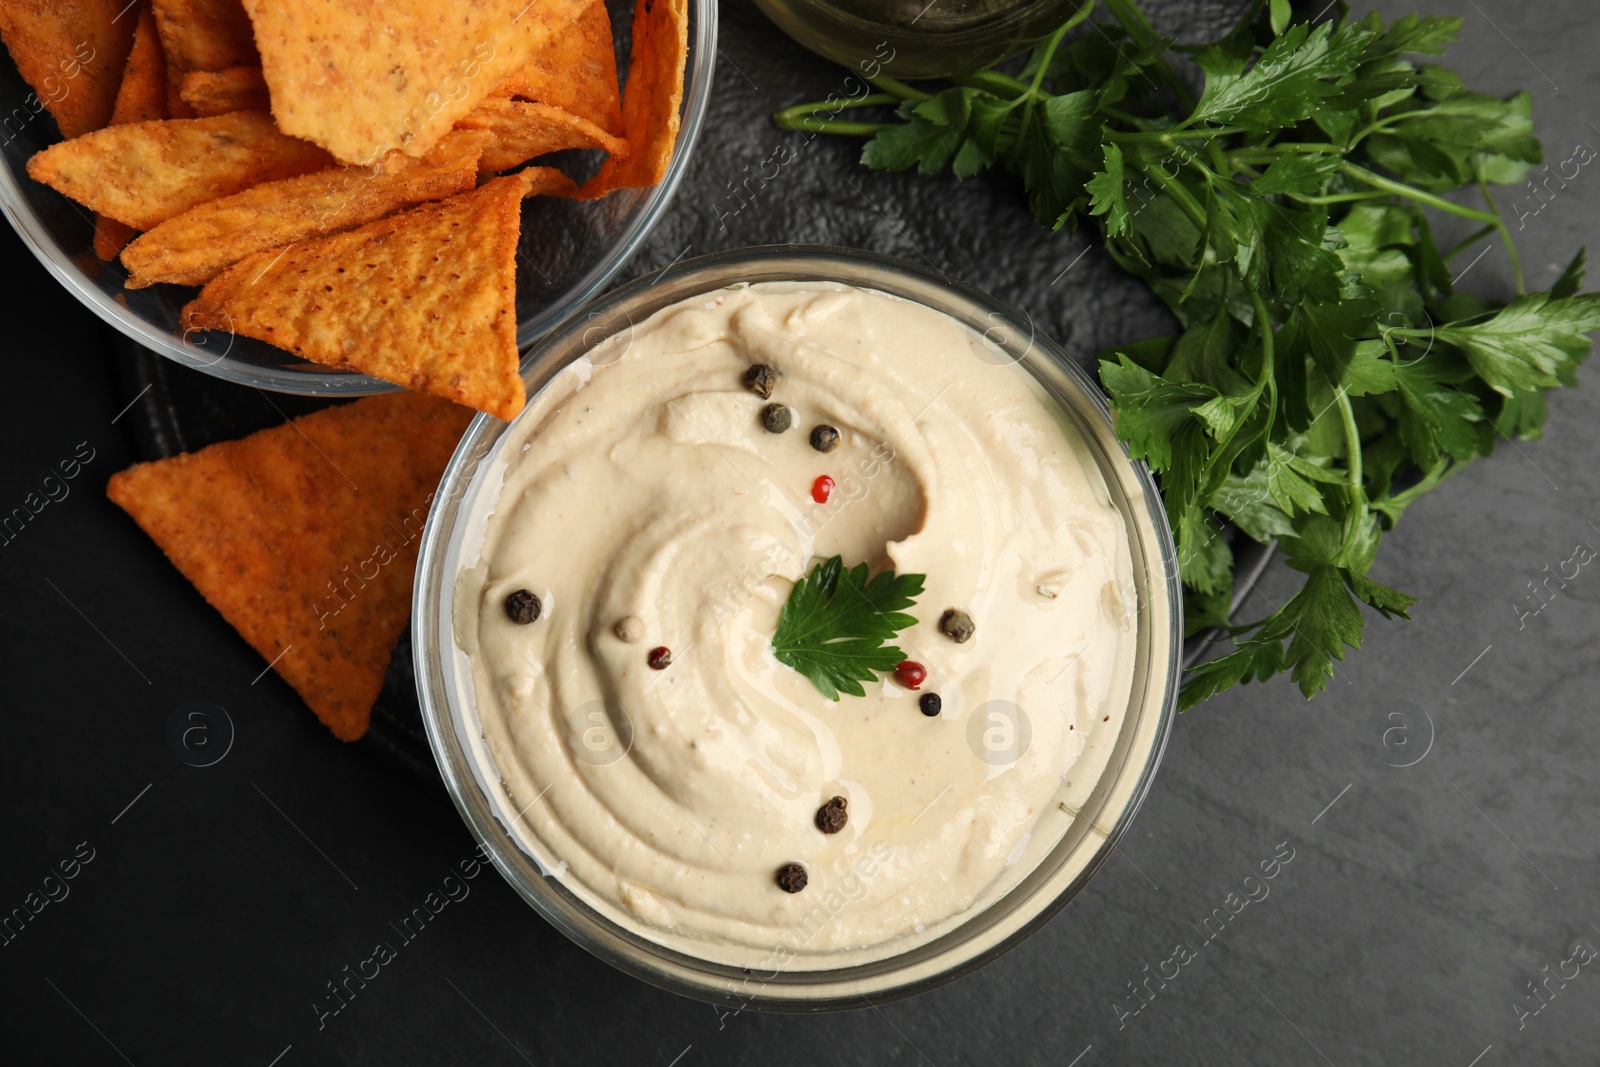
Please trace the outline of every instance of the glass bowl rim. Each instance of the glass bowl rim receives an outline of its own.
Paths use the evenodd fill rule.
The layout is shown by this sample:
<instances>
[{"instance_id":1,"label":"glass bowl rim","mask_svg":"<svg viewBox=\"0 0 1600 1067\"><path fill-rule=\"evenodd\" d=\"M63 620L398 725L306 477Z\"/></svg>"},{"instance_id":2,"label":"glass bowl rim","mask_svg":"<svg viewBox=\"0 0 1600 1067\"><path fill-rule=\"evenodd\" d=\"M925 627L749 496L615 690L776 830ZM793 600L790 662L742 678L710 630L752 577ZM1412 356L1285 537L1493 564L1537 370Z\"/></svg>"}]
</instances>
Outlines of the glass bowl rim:
<instances>
[{"instance_id":1,"label":"glass bowl rim","mask_svg":"<svg viewBox=\"0 0 1600 1067\"><path fill-rule=\"evenodd\" d=\"M558 894L501 822L465 753L452 748L458 708L444 681L446 655L455 655L455 635L437 624L450 613L450 597L441 595L440 581L452 577L460 562L449 552L463 524L460 515L495 460L494 450L513 425L479 414L469 426L443 475L423 532L413 597L413 652L419 701L429 742L451 800L492 863L533 910L586 951L633 977L678 995L744 1010L809 1013L860 1008L918 995L979 969L1027 939L1077 896L1107 861L1144 802L1163 757L1174 721L1181 664L1182 600L1172 535L1153 477L1144 462L1132 460L1114 432L1109 406L1099 386L1051 338L1030 330L1028 351L1041 350L1052 368L1070 380L1090 410L1072 411L1070 399L1051 393L1069 417L1093 417L1114 445L1125 475L1140 492L1126 503L1147 513L1149 531L1130 530L1130 542L1145 556L1143 581L1165 594L1166 633L1151 633L1149 657L1165 661L1159 672L1147 671L1142 705L1130 694L1130 712L1113 746L1120 749L1136 727L1143 730L1142 765L1113 768L1114 751L1091 795L1099 796L1114 768L1113 787L1134 776L1110 829L1099 830L1100 812L1088 821L1085 837L1054 864L1060 868L1096 834L1101 840L1067 883L999 937L962 956L958 950L985 930L967 921L920 947L864 965L883 977L904 957L922 955L924 963L954 950L958 958L930 973L875 985L867 994L848 974L862 965L803 971L813 989L837 973L830 995L741 996L702 978L714 971L726 982L739 969L682 954L624 930L574 896L581 925L559 907ZM546 383L607 335L590 342L596 320L619 310L630 327L635 321L627 308L648 305L639 322L661 308L739 282L756 265L781 264L792 281L836 281L873 289L872 283L838 278L827 269L868 268L882 275L904 277L939 290L942 299L981 308L1002 325L1032 322L1030 317L971 286L894 257L846 247L817 244L776 244L736 248L674 263L619 286L539 342L524 365L530 405ZM1035 871L983 909L998 908L1052 861L1060 841ZM1110 478L1102 448L1086 439L1103 477ZM953 946L929 955L928 948L953 938ZM958 319L949 307L918 302ZM1019 902L1033 904L1041 885ZM1074 834L1076 819L1061 841ZM1149 731L1140 725L1153 714ZM569 359L555 358L570 347Z\"/></svg>"},{"instance_id":2,"label":"glass bowl rim","mask_svg":"<svg viewBox=\"0 0 1600 1067\"><path fill-rule=\"evenodd\" d=\"M119 292L102 291L74 262L74 258L51 234L26 194L22 182L31 180L0 164L0 211L45 270L83 306L134 342L181 365L236 384L289 395L355 397L398 391L402 387L361 373L308 365L264 366L206 353L203 333L197 341L161 328L118 301ZM685 177L708 110L717 54L718 6L715 0L688 0L690 24L689 61L686 72L683 111L674 151L663 180L647 191L619 238L592 267L551 303L531 317L518 321L517 341L523 372L529 370L532 346L593 299L615 278L658 224Z\"/></svg>"}]
</instances>

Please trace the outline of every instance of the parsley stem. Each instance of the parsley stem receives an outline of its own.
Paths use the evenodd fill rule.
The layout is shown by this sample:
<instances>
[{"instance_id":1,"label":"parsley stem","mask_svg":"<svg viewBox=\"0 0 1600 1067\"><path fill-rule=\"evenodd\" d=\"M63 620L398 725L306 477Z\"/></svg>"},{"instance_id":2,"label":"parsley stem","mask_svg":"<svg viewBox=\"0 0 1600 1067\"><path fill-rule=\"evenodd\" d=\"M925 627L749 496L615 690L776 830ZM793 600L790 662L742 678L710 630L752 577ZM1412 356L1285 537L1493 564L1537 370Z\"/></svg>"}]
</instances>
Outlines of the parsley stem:
<instances>
[{"instance_id":1,"label":"parsley stem","mask_svg":"<svg viewBox=\"0 0 1600 1067\"><path fill-rule=\"evenodd\" d=\"M1495 227L1499 232L1513 267L1516 291L1518 295L1524 295L1526 291L1521 263L1513 240L1504 220L1497 203L1493 197L1480 167L1475 167L1478 185L1486 203L1490 209Z\"/></svg>"},{"instance_id":2,"label":"parsley stem","mask_svg":"<svg viewBox=\"0 0 1600 1067\"><path fill-rule=\"evenodd\" d=\"M867 79L874 87L892 94L902 100L913 100L922 101L930 99L932 95L896 79L886 76L880 76Z\"/></svg>"},{"instance_id":3,"label":"parsley stem","mask_svg":"<svg viewBox=\"0 0 1600 1067\"><path fill-rule=\"evenodd\" d=\"M783 121L775 120L775 125L782 129L799 132L818 133L837 136L870 138L879 131L893 124L887 123L852 122L802 117L793 120Z\"/></svg>"},{"instance_id":4,"label":"parsley stem","mask_svg":"<svg viewBox=\"0 0 1600 1067\"><path fill-rule=\"evenodd\" d=\"M1353 149L1368 136L1375 133L1388 132L1394 124L1419 119L1428 119L1435 116L1433 109L1420 109L1385 116L1374 121L1357 132L1351 139L1349 147Z\"/></svg>"},{"instance_id":5,"label":"parsley stem","mask_svg":"<svg viewBox=\"0 0 1600 1067\"><path fill-rule=\"evenodd\" d=\"M1061 25L1049 38L1041 51L1037 53L1037 67L1031 84L1028 88L1020 132L1015 145L1020 145L1030 127L1035 103L1040 96L1043 80L1055 53L1066 33L1080 22L1087 18L1094 6L1096 0L1085 0L1078 12Z\"/></svg>"},{"instance_id":6,"label":"parsley stem","mask_svg":"<svg viewBox=\"0 0 1600 1067\"><path fill-rule=\"evenodd\" d=\"M1093 11L1097 0L1084 0L1077 12L1070 17L1052 33L1041 50L1036 52L1036 69L1029 91L1032 96L1040 95L1042 83L1057 50L1066 33L1085 21Z\"/></svg>"},{"instance_id":7,"label":"parsley stem","mask_svg":"<svg viewBox=\"0 0 1600 1067\"><path fill-rule=\"evenodd\" d=\"M1397 521L1400 514L1416 499L1432 490L1445 480L1461 470L1465 464L1451 461L1448 457L1442 457L1428 471L1422 479L1407 489L1373 502L1372 507L1390 516L1391 522Z\"/></svg>"},{"instance_id":8,"label":"parsley stem","mask_svg":"<svg viewBox=\"0 0 1600 1067\"><path fill-rule=\"evenodd\" d=\"M1106 140L1120 144L1157 144L1167 146L1172 146L1176 143L1170 134L1164 131L1123 133L1108 130L1105 135Z\"/></svg>"},{"instance_id":9,"label":"parsley stem","mask_svg":"<svg viewBox=\"0 0 1600 1067\"><path fill-rule=\"evenodd\" d=\"M1216 139L1210 139L1206 145L1216 177L1220 177L1229 173L1230 169L1228 157L1221 143Z\"/></svg>"},{"instance_id":10,"label":"parsley stem","mask_svg":"<svg viewBox=\"0 0 1600 1067\"><path fill-rule=\"evenodd\" d=\"M1347 480L1351 497L1352 511L1347 518L1347 523L1365 513L1367 505L1363 481L1362 446L1347 388L1341 385L1335 389L1335 401L1339 408L1346 444ZM1354 527L1347 527L1347 541L1350 531Z\"/></svg>"},{"instance_id":11,"label":"parsley stem","mask_svg":"<svg viewBox=\"0 0 1600 1067\"><path fill-rule=\"evenodd\" d=\"M875 94L844 102L820 101L792 106L773 114L773 123L781 129L803 132L848 136L870 137L890 123L878 123L843 121L830 116L846 108L893 105L900 101L890 94ZM829 117L818 116L818 112L829 112Z\"/></svg>"},{"instance_id":12,"label":"parsley stem","mask_svg":"<svg viewBox=\"0 0 1600 1067\"><path fill-rule=\"evenodd\" d=\"M1234 460L1250 441L1264 438L1269 439L1277 408L1277 388L1275 378L1275 343L1270 314L1261 294L1251 291L1251 300L1262 343L1262 366L1260 376L1250 394L1245 394L1255 404L1265 392L1267 396L1265 426L1251 433L1237 448L1232 446L1249 419L1240 417L1226 436L1220 440L1202 470L1200 483L1212 493L1225 479ZM1224 282L1224 303L1226 299L1226 282Z\"/></svg>"},{"instance_id":13,"label":"parsley stem","mask_svg":"<svg viewBox=\"0 0 1600 1067\"><path fill-rule=\"evenodd\" d=\"M1252 290L1251 295L1253 311L1260 329L1262 342L1262 372L1256 388L1258 394L1264 390L1268 397L1267 424L1261 435L1265 438L1270 438L1271 430L1276 417L1278 391L1275 376L1276 355L1272 319L1261 293Z\"/></svg>"},{"instance_id":14,"label":"parsley stem","mask_svg":"<svg viewBox=\"0 0 1600 1067\"><path fill-rule=\"evenodd\" d=\"M1139 168L1146 174L1155 178L1158 184L1166 191L1198 230L1203 233L1207 227L1207 217L1206 212L1187 187L1173 175L1167 175L1159 164L1151 164Z\"/></svg>"},{"instance_id":15,"label":"parsley stem","mask_svg":"<svg viewBox=\"0 0 1600 1067\"><path fill-rule=\"evenodd\" d=\"M1031 92L1029 85L1015 78L993 70L982 70L950 79L953 84L987 91L1008 100L1020 99Z\"/></svg>"},{"instance_id":16,"label":"parsley stem","mask_svg":"<svg viewBox=\"0 0 1600 1067\"><path fill-rule=\"evenodd\" d=\"M1385 198L1393 194L1379 190L1375 190L1370 192L1321 195L1317 196L1292 193L1286 194L1303 203L1320 204L1332 204Z\"/></svg>"},{"instance_id":17,"label":"parsley stem","mask_svg":"<svg viewBox=\"0 0 1600 1067\"><path fill-rule=\"evenodd\" d=\"M1239 159L1250 162L1274 162L1283 156L1283 152L1326 155L1331 154L1344 154L1345 150L1340 146L1325 143L1289 142L1270 146L1238 148L1227 154L1230 159Z\"/></svg>"},{"instance_id":18,"label":"parsley stem","mask_svg":"<svg viewBox=\"0 0 1600 1067\"><path fill-rule=\"evenodd\" d=\"M1447 262L1451 260L1463 250L1497 230L1497 226L1491 222L1465 238L1443 254L1441 258Z\"/></svg>"},{"instance_id":19,"label":"parsley stem","mask_svg":"<svg viewBox=\"0 0 1600 1067\"><path fill-rule=\"evenodd\" d=\"M1133 0L1105 0L1106 7L1127 31L1131 39L1142 49L1150 46L1159 39L1152 25ZM1157 54L1151 64L1171 89L1184 112L1192 112L1196 102L1190 90L1176 75L1164 54Z\"/></svg>"},{"instance_id":20,"label":"parsley stem","mask_svg":"<svg viewBox=\"0 0 1600 1067\"><path fill-rule=\"evenodd\" d=\"M1341 171L1351 177L1388 192L1438 209L1465 218L1488 223L1500 223L1499 215L1466 207L1421 189L1385 177L1351 162L1346 161L1341 166Z\"/></svg>"},{"instance_id":21,"label":"parsley stem","mask_svg":"<svg viewBox=\"0 0 1600 1067\"><path fill-rule=\"evenodd\" d=\"M1349 147L1352 149L1368 136L1374 133L1386 131L1391 123L1398 121L1407 116L1402 115L1392 115L1381 118L1371 123L1357 132L1351 139ZM1418 114L1426 114L1426 112L1418 112Z\"/></svg>"},{"instance_id":22,"label":"parsley stem","mask_svg":"<svg viewBox=\"0 0 1600 1067\"><path fill-rule=\"evenodd\" d=\"M874 94L844 101L831 101L827 100L798 104L776 112L773 117L774 121L781 122L805 116L814 116L821 111L833 112L849 108L887 105L897 103L898 99L888 94Z\"/></svg>"},{"instance_id":23,"label":"parsley stem","mask_svg":"<svg viewBox=\"0 0 1600 1067\"><path fill-rule=\"evenodd\" d=\"M1135 126L1150 120L1121 109L1103 104L1100 109L1103 115Z\"/></svg>"},{"instance_id":24,"label":"parsley stem","mask_svg":"<svg viewBox=\"0 0 1600 1067\"><path fill-rule=\"evenodd\" d=\"M1390 361L1393 366L1397 368L1401 366L1402 362L1397 346L1388 332L1381 332L1381 339L1390 357Z\"/></svg>"}]
</instances>

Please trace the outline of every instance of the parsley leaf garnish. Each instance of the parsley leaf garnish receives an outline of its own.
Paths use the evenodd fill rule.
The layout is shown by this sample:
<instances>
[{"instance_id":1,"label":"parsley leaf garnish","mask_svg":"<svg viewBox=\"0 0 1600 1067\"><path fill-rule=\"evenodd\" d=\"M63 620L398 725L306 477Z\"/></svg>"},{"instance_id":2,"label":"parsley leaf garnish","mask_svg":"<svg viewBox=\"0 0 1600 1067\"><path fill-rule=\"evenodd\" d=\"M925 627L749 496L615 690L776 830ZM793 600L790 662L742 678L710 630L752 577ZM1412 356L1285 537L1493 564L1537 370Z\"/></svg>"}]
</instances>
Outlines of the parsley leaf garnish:
<instances>
[{"instance_id":1,"label":"parsley leaf garnish","mask_svg":"<svg viewBox=\"0 0 1600 1067\"><path fill-rule=\"evenodd\" d=\"M1600 294L1582 293L1582 251L1547 292L1527 292L1509 221L1491 187L1521 187L1544 158L1526 91L1502 98L1469 89L1455 72L1410 57L1441 54L1462 29L1458 18L1350 16L1341 2L1330 22L1310 22L1286 0L1257 1L1226 36L1178 49L1156 33L1135 0L1097 0L1115 19L1072 33L1097 5L1088 0L1014 73L1007 64L926 88L874 77L875 94L845 103L800 104L775 116L783 128L866 137L865 166L967 177L993 167L1017 176L1037 220L1049 230L1094 225L1108 254L1166 303L1177 325L1170 335L1120 344L1100 354L1099 373L1131 455L1155 471L1174 536L1189 622L1226 628L1235 648L1188 672L1179 703L1186 708L1234 685L1288 672L1307 697L1321 690L1349 649L1360 646L1368 612L1404 618L1414 599L1370 577L1380 539L1416 499L1504 439L1540 437L1549 389L1571 385L1600 325ZM1238 625L1228 620L1235 566L1224 523L1258 541L1278 541L1305 582L1270 616ZM1492 301L1453 288L1483 238L1502 241L1518 288L1511 301ZM1446 250L1433 239L1437 212L1464 218L1477 234ZM893 121L861 122L839 110L894 105ZM1198 98L1171 64L1191 61L1203 83ZM1581 145L1554 169L1587 166L1596 153ZM1440 195L1467 189L1472 202Z\"/></svg>"},{"instance_id":2,"label":"parsley leaf garnish","mask_svg":"<svg viewBox=\"0 0 1600 1067\"><path fill-rule=\"evenodd\" d=\"M912 606L923 589L925 575L884 571L869 579L865 562L847 570L837 554L814 567L810 575L797 582L781 611L771 645L777 659L808 678L827 699L838 700L840 692L864 697L863 682L894 669L907 655L888 641L918 620L901 610Z\"/></svg>"}]
</instances>

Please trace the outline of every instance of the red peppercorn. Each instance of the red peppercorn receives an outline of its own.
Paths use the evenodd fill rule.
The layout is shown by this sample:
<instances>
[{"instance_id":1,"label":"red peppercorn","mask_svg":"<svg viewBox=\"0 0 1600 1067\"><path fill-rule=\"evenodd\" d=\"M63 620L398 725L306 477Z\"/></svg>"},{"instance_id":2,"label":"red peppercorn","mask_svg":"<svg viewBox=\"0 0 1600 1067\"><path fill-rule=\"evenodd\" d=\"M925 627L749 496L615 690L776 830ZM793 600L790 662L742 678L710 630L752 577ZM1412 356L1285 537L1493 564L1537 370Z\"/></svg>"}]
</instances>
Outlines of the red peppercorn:
<instances>
[{"instance_id":1,"label":"red peppercorn","mask_svg":"<svg viewBox=\"0 0 1600 1067\"><path fill-rule=\"evenodd\" d=\"M671 664L672 658L669 648L665 646L659 646L648 652L647 663L650 668L656 670L663 670Z\"/></svg>"},{"instance_id":2,"label":"red peppercorn","mask_svg":"<svg viewBox=\"0 0 1600 1067\"><path fill-rule=\"evenodd\" d=\"M918 690L927 677L927 669L921 664L914 661L907 660L899 663L895 668L896 678L902 686L912 690Z\"/></svg>"},{"instance_id":3,"label":"red peppercorn","mask_svg":"<svg viewBox=\"0 0 1600 1067\"><path fill-rule=\"evenodd\" d=\"M822 475L815 480L812 487L811 494L814 501L820 504L827 502L836 486L835 480L826 475Z\"/></svg>"}]
</instances>

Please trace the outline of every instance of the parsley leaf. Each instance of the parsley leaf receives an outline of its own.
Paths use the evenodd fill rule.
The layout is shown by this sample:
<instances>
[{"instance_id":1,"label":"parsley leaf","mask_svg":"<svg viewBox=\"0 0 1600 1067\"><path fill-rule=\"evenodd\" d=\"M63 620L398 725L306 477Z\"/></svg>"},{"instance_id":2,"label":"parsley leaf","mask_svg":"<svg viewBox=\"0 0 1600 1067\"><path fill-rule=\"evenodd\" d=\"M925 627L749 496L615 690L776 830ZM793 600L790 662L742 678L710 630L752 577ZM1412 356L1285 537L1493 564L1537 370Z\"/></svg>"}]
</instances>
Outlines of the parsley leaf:
<instances>
[{"instance_id":1,"label":"parsley leaf","mask_svg":"<svg viewBox=\"0 0 1600 1067\"><path fill-rule=\"evenodd\" d=\"M1378 12L1370 12L1363 22L1364 27L1379 34L1369 47L1366 58L1370 59L1382 54L1406 52L1439 55L1456 40L1462 25L1461 18L1452 17L1405 15L1395 20L1385 32Z\"/></svg>"},{"instance_id":2,"label":"parsley leaf","mask_svg":"<svg viewBox=\"0 0 1600 1067\"><path fill-rule=\"evenodd\" d=\"M1129 213L1124 191L1124 168L1121 147L1114 143L1105 145L1103 168L1084 186L1091 195L1090 214L1105 217L1106 232L1116 235L1129 231Z\"/></svg>"},{"instance_id":3,"label":"parsley leaf","mask_svg":"<svg viewBox=\"0 0 1600 1067\"><path fill-rule=\"evenodd\" d=\"M1320 190L1339 167L1337 156L1298 154L1286 154L1274 160L1264 173L1251 184L1250 189L1257 197L1283 193L1310 195Z\"/></svg>"},{"instance_id":4,"label":"parsley leaf","mask_svg":"<svg viewBox=\"0 0 1600 1067\"><path fill-rule=\"evenodd\" d=\"M865 562L847 570L838 555L814 566L810 576L797 582L781 611L771 645L777 659L810 679L819 691L830 700L838 700L840 692L864 697L862 682L872 680L876 674L892 671L907 655L898 647L885 643L918 620L904 612L922 592L925 575L883 572L869 579Z\"/></svg>"},{"instance_id":5,"label":"parsley leaf","mask_svg":"<svg viewBox=\"0 0 1600 1067\"><path fill-rule=\"evenodd\" d=\"M1476 325L1448 325L1436 330L1437 340L1458 347L1481 377L1496 391L1509 396L1521 392L1561 385L1561 376L1574 370L1591 349L1587 333L1600 329L1600 293L1554 298L1548 293L1536 293L1517 298L1489 319Z\"/></svg>"},{"instance_id":6,"label":"parsley leaf","mask_svg":"<svg viewBox=\"0 0 1600 1067\"><path fill-rule=\"evenodd\" d=\"M1293 26L1271 44L1254 66L1239 74L1228 73L1208 77L1205 92L1187 123L1232 124L1263 133L1300 122L1316 111L1323 100L1337 93L1339 79L1354 70L1372 34L1352 24L1334 31L1330 22L1312 28L1304 24Z\"/></svg>"},{"instance_id":7,"label":"parsley leaf","mask_svg":"<svg viewBox=\"0 0 1600 1067\"><path fill-rule=\"evenodd\" d=\"M1117 363L1102 362L1100 378L1114 399L1118 434L1129 441L1132 458L1145 460L1158 472L1172 468L1174 459L1174 440L1184 423L1195 420L1197 410L1218 394L1211 387L1197 384L1172 384L1137 365L1124 354L1119 354Z\"/></svg>"}]
</instances>

